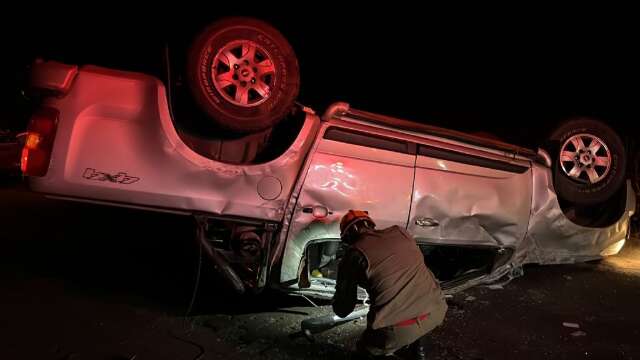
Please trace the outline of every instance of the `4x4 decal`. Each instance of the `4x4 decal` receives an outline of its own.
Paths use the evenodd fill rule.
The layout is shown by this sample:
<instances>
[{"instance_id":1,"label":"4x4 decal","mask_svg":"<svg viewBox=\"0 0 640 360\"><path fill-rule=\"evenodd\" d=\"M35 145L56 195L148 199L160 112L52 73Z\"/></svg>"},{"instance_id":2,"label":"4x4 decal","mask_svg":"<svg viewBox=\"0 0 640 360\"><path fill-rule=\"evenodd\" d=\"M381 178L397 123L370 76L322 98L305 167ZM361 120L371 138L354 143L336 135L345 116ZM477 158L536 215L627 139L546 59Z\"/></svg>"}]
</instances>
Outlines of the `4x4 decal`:
<instances>
[{"instance_id":1,"label":"4x4 decal","mask_svg":"<svg viewBox=\"0 0 640 360\"><path fill-rule=\"evenodd\" d=\"M126 184L132 184L140 180L140 178L127 175L125 172L120 172L114 175L104 172L97 171L92 168L87 168L83 174L83 178L91 180L104 181L108 181L113 183Z\"/></svg>"}]
</instances>

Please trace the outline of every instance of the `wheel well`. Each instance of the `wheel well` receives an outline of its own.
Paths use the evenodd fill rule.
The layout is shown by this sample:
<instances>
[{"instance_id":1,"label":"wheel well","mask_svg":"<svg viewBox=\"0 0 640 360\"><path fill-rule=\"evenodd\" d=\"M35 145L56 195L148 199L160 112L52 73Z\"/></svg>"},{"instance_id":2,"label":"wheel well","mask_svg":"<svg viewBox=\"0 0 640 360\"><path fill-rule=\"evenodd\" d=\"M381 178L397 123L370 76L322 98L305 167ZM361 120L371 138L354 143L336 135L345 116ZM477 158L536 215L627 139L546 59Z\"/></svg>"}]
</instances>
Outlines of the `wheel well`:
<instances>
[{"instance_id":1,"label":"wheel well","mask_svg":"<svg viewBox=\"0 0 640 360\"><path fill-rule=\"evenodd\" d=\"M627 190L627 186L623 185L612 197L605 202L593 205L577 205L558 197L559 203L562 210L566 217L576 224L587 227L606 227L611 225L618 221L623 214L626 208Z\"/></svg>"}]
</instances>

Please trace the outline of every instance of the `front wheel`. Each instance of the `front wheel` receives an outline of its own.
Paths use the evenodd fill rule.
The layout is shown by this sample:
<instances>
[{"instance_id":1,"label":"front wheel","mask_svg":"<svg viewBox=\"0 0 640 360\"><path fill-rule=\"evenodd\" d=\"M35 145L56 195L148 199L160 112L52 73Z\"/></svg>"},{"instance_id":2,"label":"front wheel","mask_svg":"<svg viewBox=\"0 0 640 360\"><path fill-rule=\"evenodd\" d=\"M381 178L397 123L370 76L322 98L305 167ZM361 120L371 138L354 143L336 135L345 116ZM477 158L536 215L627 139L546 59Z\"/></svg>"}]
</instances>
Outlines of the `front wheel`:
<instances>
[{"instance_id":1,"label":"front wheel","mask_svg":"<svg viewBox=\"0 0 640 360\"><path fill-rule=\"evenodd\" d=\"M554 164L554 183L557 194L562 198L572 203L580 205L591 205L604 202L613 196L625 181L626 157L625 149L621 139L613 130L601 122L590 118L578 118L567 121L554 131L550 139L557 149Z\"/></svg>"}]
</instances>

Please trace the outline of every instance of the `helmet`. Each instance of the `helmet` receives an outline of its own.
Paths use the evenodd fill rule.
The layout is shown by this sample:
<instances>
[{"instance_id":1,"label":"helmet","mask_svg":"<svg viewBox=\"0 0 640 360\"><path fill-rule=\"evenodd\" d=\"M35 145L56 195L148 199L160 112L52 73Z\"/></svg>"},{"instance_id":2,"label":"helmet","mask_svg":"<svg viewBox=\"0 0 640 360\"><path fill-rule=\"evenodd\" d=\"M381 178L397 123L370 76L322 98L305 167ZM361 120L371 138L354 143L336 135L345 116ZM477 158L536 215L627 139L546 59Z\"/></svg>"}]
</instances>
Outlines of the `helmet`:
<instances>
[{"instance_id":1,"label":"helmet","mask_svg":"<svg viewBox=\"0 0 640 360\"><path fill-rule=\"evenodd\" d=\"M375 224L369 216L367 211L357 210L349 210L342 218L340 224L340 233L342 238L350 228L355 224L361 221L367 221L375 226Z\"/></svg>"}]
</instances>

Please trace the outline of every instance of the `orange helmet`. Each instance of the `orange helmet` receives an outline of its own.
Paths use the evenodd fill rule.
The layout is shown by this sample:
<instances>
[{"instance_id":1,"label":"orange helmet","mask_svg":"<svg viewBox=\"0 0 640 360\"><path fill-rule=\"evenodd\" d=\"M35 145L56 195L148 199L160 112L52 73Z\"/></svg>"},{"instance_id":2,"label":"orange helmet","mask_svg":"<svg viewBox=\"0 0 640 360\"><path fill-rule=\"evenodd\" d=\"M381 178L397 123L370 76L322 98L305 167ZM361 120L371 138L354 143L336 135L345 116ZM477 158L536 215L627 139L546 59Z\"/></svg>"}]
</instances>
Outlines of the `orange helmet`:
<instances>
[{"instance_id":1,"label":"orange helmet","mask_svg":"<svg viewBox=\"0 0 640 360\"><path fill-rule=\"evenodd\" d=\"M349 228L354 224L360 221L368 221L375 226L375 224L369 216L367 211L357 210L349 210L342 218L340 224L340 231L342 238Z\"/></svg>"}]
</instances>

